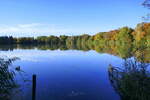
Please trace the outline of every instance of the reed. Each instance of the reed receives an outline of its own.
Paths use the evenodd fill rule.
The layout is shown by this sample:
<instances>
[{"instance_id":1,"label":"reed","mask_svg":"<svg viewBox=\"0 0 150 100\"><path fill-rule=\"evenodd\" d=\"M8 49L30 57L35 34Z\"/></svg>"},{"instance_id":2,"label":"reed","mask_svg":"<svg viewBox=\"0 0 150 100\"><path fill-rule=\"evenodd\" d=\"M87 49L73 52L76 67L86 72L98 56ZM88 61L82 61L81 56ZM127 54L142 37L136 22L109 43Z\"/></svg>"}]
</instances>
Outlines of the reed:
<instances>
[{"instance_id":1,"label":"reed","mask_svg":"<svg viewBox=\"0 0 150 100\"><path fill-rule=\"evenodd\" d=\"M127 61L126 59L122 67L114 67L111 65L110 64L109 71L109 78L112 85L116 91L120 96L121 100L150 100L150 82L150 73L148 69L149 64L141 62L139 62L135 59L128 59Z\"/></svg>"},{"instance_id":2,"label":"reed","mask_svg":"<svg viewBox=\"0 0 150 100\"><path fill-rule=\"evenodd\" d=\"M15 73L16 72L12 69L8 67L12 64L13 60L14 61L18 59L19 58L6 59L0 58L0 100L9 100L9 97L12 90L14 88L17 86L14 79Z\"/></svg>"}]
</instances>

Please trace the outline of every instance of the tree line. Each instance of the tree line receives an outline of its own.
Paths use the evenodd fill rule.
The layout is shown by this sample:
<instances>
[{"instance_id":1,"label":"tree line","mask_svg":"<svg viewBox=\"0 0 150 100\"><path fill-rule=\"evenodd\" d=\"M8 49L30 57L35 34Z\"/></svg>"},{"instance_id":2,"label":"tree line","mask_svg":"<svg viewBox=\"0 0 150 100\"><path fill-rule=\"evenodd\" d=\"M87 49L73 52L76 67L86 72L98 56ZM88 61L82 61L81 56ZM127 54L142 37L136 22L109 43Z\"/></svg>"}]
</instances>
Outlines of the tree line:
<instances>
[{"instance_id":1,"label":"tree line","mask_svg":"<svg viewBox=\"0 0 150 100\"><path fill-rule=\"evenodd\" d=\"M124 27L117 30L113 30L108 32L101 32L91 36L92 35L85 34L78 36L67 36L63 35L58 37L59 36L41 36L36 38L30 37L12 38L14 37L0 37L0 44L6 44L4 45L0 45L0 46L3 49L13 50L13 48L30 49L31 47L31 49L35 48L43 50L54 50L58 49L62 50L66 50L70 49L75 50L82 50L86 51L90 50L94 50L100 53L108 53L113 55L118 56L124 59L134 56L138 59L140 60L140 59L143 55L145 63L146 62L150 62L149 57L150 59L150 52L149 54L150 48L150 23L140 23L142 24L138 24L136 28L134 29L128 27ZM11 45L6 45L8 44L13 44Z\"/></svg>"},{"instance_id":2,"label":"tree line","mask_svg":"<svg viewBox=\"0 0 150 100\"><path fill-rule=\"evenodd\" d=\"M126 48L126 49L122 51L128 51L131 46L133 46L137 48L146 47L150 47L150 23L139 23L135 29L134 29L127 27L120 28L116 30L112 30L108 32L101 32L94 35L90 35L86 34L75 36L65 36L67 35L56 36L50 35L52 36L40 36L35 38L33 37L23 37L17 38L10 36L11 37L6 36L0 37L0 43L1 45L6 44L39 44L56 45L60 46L63 45L72 48L76 46L79 48L82 47L87 47L92 48L97 50L102 49L108 48L108 47L112 49L118 48L122 49Z\"/></svg>"},{"instance_id":3,"label":"tree line","mask_svg":"<svg viewBox=\"0 0 150 100\"><path fill-rule=\"evenodd\" d=\"M63 35L59 36L52 36L54 35L48 36L40 36L36 38L32 37L25 37L15 38L11 36L10 37L6 36L0 37L0 44L48 44L52 45L57 44L83 44L81 43L86 44L84 43L90 44L103 45L103 44L107 45L111 44L116 44L118 43L123 45L126 44L138 44L143 45L150 46L150 23L139 23L135 29L134 29L127 27L120 28L116 30L114 30L107 32L101 32L91 36L92 35L85 34L77 36L67 36Z\"/></svg>"}]
</instances>

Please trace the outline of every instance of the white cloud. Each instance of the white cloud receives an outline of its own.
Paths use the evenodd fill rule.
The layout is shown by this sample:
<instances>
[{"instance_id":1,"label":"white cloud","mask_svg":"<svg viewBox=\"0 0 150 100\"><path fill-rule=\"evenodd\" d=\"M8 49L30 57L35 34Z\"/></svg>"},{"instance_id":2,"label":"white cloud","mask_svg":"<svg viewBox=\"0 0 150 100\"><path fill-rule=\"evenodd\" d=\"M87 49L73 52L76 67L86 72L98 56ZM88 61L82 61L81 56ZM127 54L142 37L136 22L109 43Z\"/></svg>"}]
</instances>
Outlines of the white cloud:
<instances>
[{"instance_id":1,"label":"white cloud","mask_svg":"<svg viewBox=\"0 0 150 100\"><path fill-rule=\"evenodd\" d=\"M31 23L33 24L19 24L18 27L23 28L28 28L32 27L41 26L45 24L35 23Z\"/></svg>"},{"instance_id":2,"label":"white cloud","mask_svg":"<svg viewBox=\"0 0 150 100\"><path fill-rule=\"evenodd\" d=\"M47 35L58 35L71 32L71 30L63 27L63 25L54 25L48 24L36 23L32 23L30 24L20 24L11 26L7 25L0 25L0 36L14 36L18 37L23 36L32 36Z\"/></svg>"}]
</instances>

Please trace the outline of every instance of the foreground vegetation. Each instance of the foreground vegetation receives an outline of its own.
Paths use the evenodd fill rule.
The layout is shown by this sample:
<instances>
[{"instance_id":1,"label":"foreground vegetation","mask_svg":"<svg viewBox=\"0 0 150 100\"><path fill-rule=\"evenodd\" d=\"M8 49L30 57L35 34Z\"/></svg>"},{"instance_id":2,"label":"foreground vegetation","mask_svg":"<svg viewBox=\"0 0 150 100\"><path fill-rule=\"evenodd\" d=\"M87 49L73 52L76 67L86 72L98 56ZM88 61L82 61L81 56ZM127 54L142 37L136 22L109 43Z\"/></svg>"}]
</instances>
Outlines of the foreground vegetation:
<instances>
[{"instance_id":1,"label":"foreground vegetation","mask_svg":"<svg viewBox=\"0 0 150 100\"><path fill-rule=\"evenodd\" d=\"M10 100L11 98L11 94L14 88L18 86L17 85L14 79L15 75L14 69L13 71L10 67L9 69L9 67L13 61L17 60L17 58L7 59L0 58L0 100Z\"/></svg>"},{"instance_id":2,"label":"foreground vegetation","mask_svg":"<svg viewBox=\"0 0 150 100\"><path fill-rule=\"evenodd\" d=\"M150 71L148 69L149 64L144 63L140 62L139 62L135 59L128 59L127 61L126 59L122 67L118 68L119 67L113 67L111 64L108 71L109 75L109 78L112 85L115 90L120 96L121 100L150 100L150 90L149 92L150 86Z\"/></svg>"}]
</instances>

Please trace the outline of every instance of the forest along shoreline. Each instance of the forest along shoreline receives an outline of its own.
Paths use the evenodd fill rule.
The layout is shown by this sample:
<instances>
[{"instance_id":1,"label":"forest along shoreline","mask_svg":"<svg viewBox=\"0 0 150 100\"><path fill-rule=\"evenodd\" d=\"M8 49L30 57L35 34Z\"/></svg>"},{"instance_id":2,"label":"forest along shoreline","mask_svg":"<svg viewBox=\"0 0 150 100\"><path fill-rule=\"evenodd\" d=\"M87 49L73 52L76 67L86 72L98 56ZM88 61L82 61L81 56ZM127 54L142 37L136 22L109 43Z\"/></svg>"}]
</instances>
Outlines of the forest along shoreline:
<instances>
[{"instance_id":1,"label":"forest along shoreline","mask_svg":"<svg viewBox=\"0 0 150 100\"><path fill-rule=\"evenodd\" d=\"M28 37L21 37L17 38L10 36L4 36L0 37L0 46L1 48L9 46L9 47L16 48L24 48L29 46L32 48L36 46L39 49L48 49L53 50L58 49L63 50L74 49L87 51L88 50L94 50L98 52L113 54L113 55L118 56L124 59L127 58L134 56L137 58L141 58L141 56L144 56L144 58L143 58L145 62L150 62L150 60L148 59L150 56L150 54L146 53L150 50L150 23L141 23L137 25L135 29L134 29L127 27L120 28L116 30L114 30L107 32L100 32L94 35L90 35L86 34L75 36L65 36L67 35L55 36L51 35L51 36Z\"/></svg>"}]
</instances>

